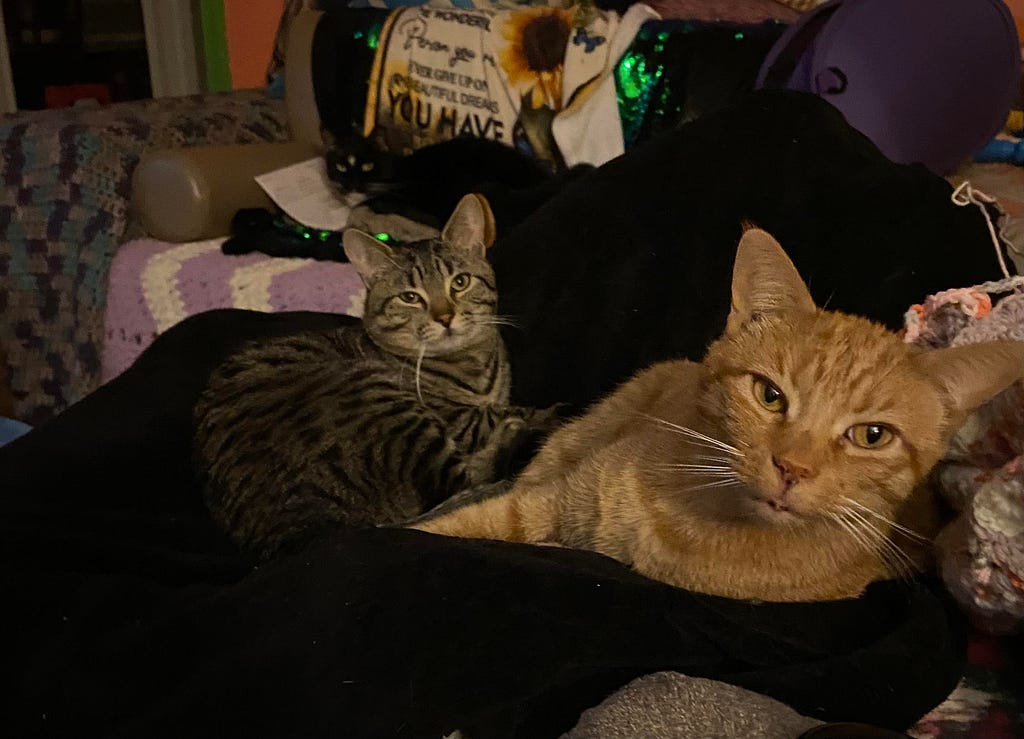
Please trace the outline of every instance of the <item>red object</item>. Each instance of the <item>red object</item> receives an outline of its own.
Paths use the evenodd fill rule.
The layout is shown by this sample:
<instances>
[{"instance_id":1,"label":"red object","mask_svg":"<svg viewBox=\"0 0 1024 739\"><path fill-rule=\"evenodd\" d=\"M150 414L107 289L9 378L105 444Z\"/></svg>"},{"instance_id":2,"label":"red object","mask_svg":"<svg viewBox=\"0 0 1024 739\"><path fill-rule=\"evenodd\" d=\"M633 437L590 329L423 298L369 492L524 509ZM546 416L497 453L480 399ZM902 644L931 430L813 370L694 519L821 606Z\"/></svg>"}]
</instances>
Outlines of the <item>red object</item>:
<instances>
[{"instance_id":1,"label":"red object","mask_svg":"<svg viewBox=\"0 0 1024 739\"><path fill-rule=\"evenodd\" d=\"M101 104L109 104L112 99L110 86L105 84L77 84L62 86L49 86L45 88L45 104L48 109L69 107L79 100L88 99L94 99Z\"/></svg>"}]
</instances>

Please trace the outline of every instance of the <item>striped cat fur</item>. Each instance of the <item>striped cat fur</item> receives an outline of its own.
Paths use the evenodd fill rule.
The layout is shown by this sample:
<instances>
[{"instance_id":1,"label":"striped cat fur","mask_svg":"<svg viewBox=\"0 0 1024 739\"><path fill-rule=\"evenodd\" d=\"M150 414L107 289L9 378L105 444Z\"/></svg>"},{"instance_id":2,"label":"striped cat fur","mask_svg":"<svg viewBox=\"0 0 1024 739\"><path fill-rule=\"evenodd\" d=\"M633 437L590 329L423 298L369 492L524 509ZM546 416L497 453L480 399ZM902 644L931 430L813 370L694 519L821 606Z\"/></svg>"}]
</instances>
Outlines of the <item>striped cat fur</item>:
<instances>
[{"instance_id":1,"label":"striped cat fur","mask_svg":"<svg viewBox=\"0 0 1024 739\"><path fill-rule=\"evenodd\" d=\"M494 221L484 198L471 194L461 201L439 237L392 248L364 233L349 229L344 238L345 251L368 287L362 326L283 337L245 348L216 370L196 409L195 459L211 514L239 546L265 558L336 525L369 526L407 521L463 489L492 481L500 461L527 429L553 421L553 414L508 406L510 374L504 345L500 335L495 278L484 252L494 239Z\"/></svg>"}]
</instances>

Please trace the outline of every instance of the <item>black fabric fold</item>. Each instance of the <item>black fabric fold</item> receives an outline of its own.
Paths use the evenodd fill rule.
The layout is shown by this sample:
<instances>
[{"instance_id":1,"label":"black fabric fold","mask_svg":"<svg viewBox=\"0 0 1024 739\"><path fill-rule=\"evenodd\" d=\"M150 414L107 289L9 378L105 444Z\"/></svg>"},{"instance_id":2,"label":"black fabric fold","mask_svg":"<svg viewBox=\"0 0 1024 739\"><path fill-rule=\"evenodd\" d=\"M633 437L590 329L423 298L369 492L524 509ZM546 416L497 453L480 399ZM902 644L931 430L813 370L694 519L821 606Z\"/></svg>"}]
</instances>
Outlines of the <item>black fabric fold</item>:
<instances>
[{"instance_id":1,"label":"black fabric fold","mask_svg":"<svg viewBox=\"0 0 1024 739\"><path fill-rule=\"evenodd\" d=\"M580 712L636 676L666 668L732 682L781 699L807 715L903 728L945 698L963 672L964 627L955 607L927 583L878 583L854 601L811 604L752 604L694 594L646 580L612 560L587 552L450 539L402 530L343 531L276 561L257 565L241 556L208 518L191 469L191 411L211 369L247 340L350 323L356 319L319 314L262 314L229 310L197 315L161 336L127 372L50 422L0 450L0 650L5 656L0 708L11 736L266 736L437 737L459 728L472 737L552 737L571 726ZM492 248L504 313L520 325L508 331L516 402L537 405L560 401L582 408L643 364L671 356L698 356L724 323L733 250L745 217L773 231L795 259L817 300L898 326L903 309L927 293L995 276L995 259L980 212L951 205L949 185L920 168L892 165L821 100L790 93L757 93L736 107L661 137L571 184Z\"/></svg>"}]
</instances>

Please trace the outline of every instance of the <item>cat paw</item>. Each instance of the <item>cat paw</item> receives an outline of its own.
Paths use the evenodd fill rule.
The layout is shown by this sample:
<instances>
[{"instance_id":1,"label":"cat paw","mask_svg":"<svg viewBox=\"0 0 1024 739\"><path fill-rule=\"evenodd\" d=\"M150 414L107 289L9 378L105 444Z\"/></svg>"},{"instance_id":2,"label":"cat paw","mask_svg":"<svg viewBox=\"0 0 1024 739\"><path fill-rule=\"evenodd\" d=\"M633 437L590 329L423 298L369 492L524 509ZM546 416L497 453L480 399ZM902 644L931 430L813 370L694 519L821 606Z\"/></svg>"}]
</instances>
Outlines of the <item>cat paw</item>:
<instances>
[{"instance_id":1,"label":"cat paw","mask_svg":"<svg viewBox=\"0 0 1024 739\"><path fill-rule=\"evenodd\" d=\"M497 426L496 431L501 434L515 435L527 427L527 420L519 416L508 416L501 421Z\"/></svg>"},{"instance_id":2,"label":"cat paw","mask_svg":"<svg viewBox=\"0 0 1024 739\"><path fill-rule=\"evenodd\" d=\"M544 409L536 409L531 416L529 425L531 429L551 431L563 424L566 417L569 413L570 408L570 404L566 403L557 403Z\"/></svg>"}]
</instances>

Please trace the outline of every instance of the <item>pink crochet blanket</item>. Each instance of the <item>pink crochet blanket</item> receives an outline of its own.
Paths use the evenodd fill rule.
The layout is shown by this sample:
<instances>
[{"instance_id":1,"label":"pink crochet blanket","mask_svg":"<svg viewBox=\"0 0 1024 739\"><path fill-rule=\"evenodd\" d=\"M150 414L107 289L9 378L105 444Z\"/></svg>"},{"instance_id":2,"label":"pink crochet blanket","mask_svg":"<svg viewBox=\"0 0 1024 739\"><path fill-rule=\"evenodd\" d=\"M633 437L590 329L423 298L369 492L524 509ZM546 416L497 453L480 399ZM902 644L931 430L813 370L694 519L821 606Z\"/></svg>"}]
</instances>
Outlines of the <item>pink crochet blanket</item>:
<instances>
[{"instance_id":1,"label":"pink crochet blanket","mask_svg":"<svg viewBox=\"0 0 1024 739\"><path fill-rule=\"evenodd\" d=\"M268 312L306 310L361 315L364 289L355 269L349 264L299 259L275 258L256 253L242 256L224 256L219 249L222 239L184 244L174 244L145 239L129 242L119 249L111 265L105 319L105 340L102 358L102 382L108 381L124 371L156 336L191 315L218 308L240 308Z\"/></svg>"},{"instance_id":2,"label":"pink crochet blanket","mask_svg":"<svg viewBox=\"0 0 1024 739\"><path fill-rule=\"evenodd\" d=\"M1015 632L1024 622L1024 382L1018 382L974 414L955 436L935 478L942 494L960 515L942 532L937 541L942 578L979 627L995 633ZM1017 279L985 286L947 291L934 295L907 313L906 341L929 347L964 345L989 340L1024 340L1024 284L994 303L992 296L1023 280Z\"/></svg>"}]
</instances>

